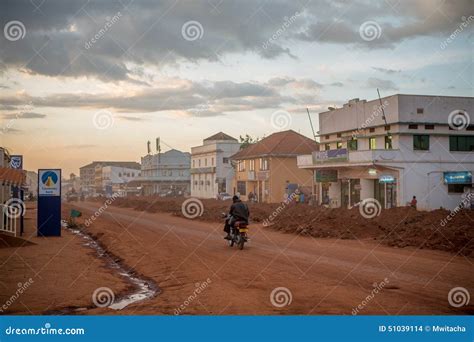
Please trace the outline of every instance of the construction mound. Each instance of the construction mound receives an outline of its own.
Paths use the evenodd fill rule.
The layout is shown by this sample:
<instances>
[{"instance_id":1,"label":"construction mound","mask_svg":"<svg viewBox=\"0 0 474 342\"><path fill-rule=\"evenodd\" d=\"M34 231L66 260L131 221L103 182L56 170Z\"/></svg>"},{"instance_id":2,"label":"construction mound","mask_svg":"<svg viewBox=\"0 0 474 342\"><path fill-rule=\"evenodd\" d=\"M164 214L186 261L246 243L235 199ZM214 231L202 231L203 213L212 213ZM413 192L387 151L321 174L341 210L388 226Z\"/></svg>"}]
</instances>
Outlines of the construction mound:
<instances>
[{"instance_id":1,"label":"construction mound","mask_svg":"<svg viewBox=\"0 0 474 342\"><path fill-rule=\"evenodd\" d=\"M269 229L273 229L286 233L293 233L320 238L361 239L371 239L393 247L402 248L410 246L414 247L446 251L456 254L467 256L474 256L474 211L468 210L460 210L456 213L441 209L428 212L419 211L408 207L403 207L381 210L379 214L371 218L364 217L357 207L350 209L330 209L322 207L291 203L289 205L281 204L249 203L251 222L261 223ZM136 197L138 198L118 198L113 201L113 206L133 208L140 211L170 213L174 215L184 217L182 210L182 205L186 198L180 198ZM228 211L232 202L210 199L203 199L201 215L195 219L207 221L222 221L221 214Z\"/></svg>"}]
</instances>

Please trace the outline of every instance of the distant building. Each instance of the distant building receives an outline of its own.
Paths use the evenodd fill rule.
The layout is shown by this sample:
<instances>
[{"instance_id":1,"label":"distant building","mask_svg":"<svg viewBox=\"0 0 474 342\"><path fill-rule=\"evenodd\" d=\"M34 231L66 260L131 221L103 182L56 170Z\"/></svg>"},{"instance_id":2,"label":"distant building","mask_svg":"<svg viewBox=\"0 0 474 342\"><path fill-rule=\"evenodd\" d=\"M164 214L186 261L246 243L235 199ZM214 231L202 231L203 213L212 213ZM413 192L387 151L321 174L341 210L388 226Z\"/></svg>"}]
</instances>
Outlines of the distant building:
<instances>
[{"instance_id":1,"label":"distant building","mask_svg":"<svg viewBox=\"0 0 474 342\"><path fill-rule=\"evenodd\" d=\"M114 193L118 193L123 192L124 194L128 183L140 177L140 169L135 168L131 168L113 165L104 166L100 164L96 166L95 171L95 193L98 194L110 196Z\"/></svg>"},{"instance_id":2,"label":"distant building","mask_svg":"<svg viewBox=\"0 0 474 342\"><path fill-rule=\"evenodd\" d=\"M467 194L473 190L474 156L474 125L468 125L474 118L474 98L469 97L410 95L398 94L371 101L352 99L341 108L333 109L319 114L320 148L310 153L298 157L298 167L314 172L321 201L326 201L333 207L351 207L365 199L376 199L382 208L388 208L407 205L416 196L417 208L425 210L437 209L441 207L451 210L459 206Z\"/></svg>"},{"instance_id":3,"label":"distant building","mask_svg":"<svg viewBox=\"0 0 474 342\"><path fill-rule=\"evenodd\" d=\"M78 177L73 173L71 173L69 179L63 179L61 183L62 189L62 194L65 195L69 193L78 193L80 190L81 185L80 182L80 178Z\"/></svg>"},{"instance_id":4,"label":"distant building","mask_svg":"<svg viewBox=\"0 0 474 342\"><path fill-rule=\"evenodd\" d=\"M31 171L26 171L25 195L26 196L31 194L35 197L37 197L38 183L38 176L37 172Z\"/></svg>"},{"instance_id":5,"label":"distant building","mask_svg":"<svg viewBox=\"0 0 474 342\"><path fill-rule=\"evenodd\" d=\"M215 198L218 193L225 192L232 193L232 181L234 174L234 170L230 162L230 156L236 153L240 147L240 143L234 138L222 132L216 134L203 140L203 145L191 148L191 195L195 197L204 198Z\"/></svg>"},{"instance_id":6,"label":"distant building","mask_svg":"<svg viewBox=\"0 0 474 342\"><path fill-rule=\"evenodd\" d=\"M319 147L315 141L292 130L288 130L272 134L256 143L251 145L235 154L231 158L236 164L236 175L234 181L234 192L238 192L243 200L247 200L249 193L256 194L258 202L276 203L281 202L289 195L297 189L308 194L312 192L312 173L297 167L297 156L303 154L309 153Z\"/></svg>"},{"instance_id":7,"label":"distant building","mask_svg":"<svg viewBox=\"0 0 474 342\"><path fill-rule=\"evenodd\" d=\"M129 168L137 170L140 170L140 164L136 162L118 161L95 161L80 168L80 172L81 192L87 195L92 195L95 193L96 185L96 166L116 166Z\"/></svg>"},{"instance_id":8,"label":"distant building","mask_svg":"<svg viewBox=\"0 0 474 342\"><path fill-rule=\"evenodd\" d=\"M157 194L164 195L182 195L190 193L190 153L180 151L175 149L172 149L167 152L147 155L141 158L141 177L134 182L140 184L143 195L153 195Z\"/></svg>"}]
</instances>

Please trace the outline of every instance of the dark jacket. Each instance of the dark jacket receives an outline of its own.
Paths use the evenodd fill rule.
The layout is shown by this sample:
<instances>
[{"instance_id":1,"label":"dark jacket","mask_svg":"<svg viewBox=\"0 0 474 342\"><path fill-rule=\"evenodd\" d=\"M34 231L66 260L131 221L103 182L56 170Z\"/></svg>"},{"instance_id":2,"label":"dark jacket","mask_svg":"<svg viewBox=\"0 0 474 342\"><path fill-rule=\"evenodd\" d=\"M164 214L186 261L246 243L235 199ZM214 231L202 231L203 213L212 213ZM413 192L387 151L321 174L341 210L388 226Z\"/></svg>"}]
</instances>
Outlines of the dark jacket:
<instances>
[{"instance_id":1,"label":"dark jacket","mask_svg":"<svg viewBox=\"0 0 474 342\"><path fill-rule=\"evenodd\" d=\"M249 210L247 205L240 200L238 200L231 205L229 213L231 215L235 218L239 220L243 220L248 223L249 215Z\"/></svg>"}]
</instances>

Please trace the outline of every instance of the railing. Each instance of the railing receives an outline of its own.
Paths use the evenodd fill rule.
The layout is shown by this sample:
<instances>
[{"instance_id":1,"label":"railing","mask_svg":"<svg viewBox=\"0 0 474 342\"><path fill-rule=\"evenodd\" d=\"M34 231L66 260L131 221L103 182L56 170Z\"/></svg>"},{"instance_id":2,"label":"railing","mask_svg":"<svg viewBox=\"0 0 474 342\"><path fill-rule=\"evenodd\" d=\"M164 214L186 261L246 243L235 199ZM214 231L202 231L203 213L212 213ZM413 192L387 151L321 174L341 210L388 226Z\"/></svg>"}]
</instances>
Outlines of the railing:
<instances>
[{"instance_id":1,"label":"railing","mask_svg":"<svg viewBox=\"0 0 474 342\"><path fill-rule=\"evenodd\" d=\"M16 236L17 228L17 218L19 215L18 211L19 209L15 207L2 204L1 205L1 214L2 218L0 224L0 232L5 232L11 234L13 234L13 236Z\"/></svg>"}]
</instances>

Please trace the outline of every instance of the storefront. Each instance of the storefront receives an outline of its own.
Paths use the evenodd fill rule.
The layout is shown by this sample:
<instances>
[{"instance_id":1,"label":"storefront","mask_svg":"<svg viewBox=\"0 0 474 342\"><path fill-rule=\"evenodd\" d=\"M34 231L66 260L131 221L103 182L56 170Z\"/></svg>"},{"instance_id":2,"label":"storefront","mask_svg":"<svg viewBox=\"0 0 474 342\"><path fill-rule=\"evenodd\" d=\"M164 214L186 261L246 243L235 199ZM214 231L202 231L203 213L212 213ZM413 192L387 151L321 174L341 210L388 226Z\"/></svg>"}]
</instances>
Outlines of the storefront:
<instances>
[{"instance_id":1,"label":"storefront","mask_svg":"<svg viewBox=\"0 0 474 342\"><path fill-rule=\"evenodd\" d=\"M385 209L392 208L397 206L397 179L392 175L381 175L378 180L374 180L374 197Z\"/></svg>"},{"instance_id":2,"label":"storefront","mask_svg":"<svg viewBox=\"0 0 474 342\"><path fill-rule=\"evenodd\" d=\"M448 188L448 193L452 194L459 193L464 193L470 190L467 189L472 189L472 172L468 171L459 171L457 172L444 172L443 175L444 184L446 184Z\"/></svg>"}]
</instances>

